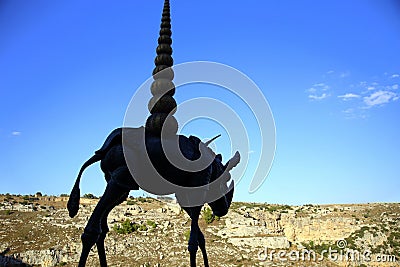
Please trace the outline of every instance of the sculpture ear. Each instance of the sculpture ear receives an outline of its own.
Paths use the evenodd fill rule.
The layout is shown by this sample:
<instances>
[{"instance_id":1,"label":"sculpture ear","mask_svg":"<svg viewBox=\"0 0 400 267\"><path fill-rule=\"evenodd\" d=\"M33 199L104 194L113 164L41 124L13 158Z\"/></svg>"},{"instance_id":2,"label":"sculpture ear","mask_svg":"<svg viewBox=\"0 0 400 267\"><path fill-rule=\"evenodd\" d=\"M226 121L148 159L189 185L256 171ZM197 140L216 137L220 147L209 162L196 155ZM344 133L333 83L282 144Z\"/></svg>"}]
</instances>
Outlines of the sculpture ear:
<instances>
[{"instance_id":1,"label":"sculpture ear","mask_svg":"<svg viewBox=\"0 0 400 267\"><path fill-rule=\"evenodd\" d=\"M241 158L240 154L237 150L234 155L228 162L226 167L226 171L230 171L231 170L235 167L236 167L239 162L240 164L240 160Z\"/></svg>"}]
</instances>

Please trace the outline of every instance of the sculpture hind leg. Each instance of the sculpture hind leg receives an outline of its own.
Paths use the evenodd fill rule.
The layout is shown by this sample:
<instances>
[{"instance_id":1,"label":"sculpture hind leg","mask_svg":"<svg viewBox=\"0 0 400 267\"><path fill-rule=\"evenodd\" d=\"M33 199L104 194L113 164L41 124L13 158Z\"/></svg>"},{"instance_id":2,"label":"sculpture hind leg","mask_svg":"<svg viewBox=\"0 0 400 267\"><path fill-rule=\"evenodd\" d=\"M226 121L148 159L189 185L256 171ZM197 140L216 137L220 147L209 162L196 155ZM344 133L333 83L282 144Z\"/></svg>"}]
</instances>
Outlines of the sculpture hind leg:
<instances>
[{"instance_id":1,"label":"sculpture hind leg","mask_svg":"<svg viewBox=\"0 0 400 267\"><path fill-rule=\"evenodd\" d=\"M82 251L79 262L78 267L84 267L86 263L90 250L93 246L98 240L102 231L102 218L112 210L118 203L123 195L126 195L127 189L118 185L111 180L108 184L103 195L100 199L93 212L85 228L84 232L81 237L82 243Z\"/></svg>"},{"instance_id":2,"label":"sculpture hind leg","mask_svg":"<svg viewBox=\"0 0 400 267\"><path fill-rule=\"evenodd\" d=\"M110 206L105 212L101 220L101 233L98 238L96 242L100 265L102 267L107 267L106 255L105 250L104 241L109 230L107 222L107 219L109 214L112 210L114 208L120 204L124 201L125 201L129 194L129 191L126 191L115 204Z\"/></svg>"}]
</instances>

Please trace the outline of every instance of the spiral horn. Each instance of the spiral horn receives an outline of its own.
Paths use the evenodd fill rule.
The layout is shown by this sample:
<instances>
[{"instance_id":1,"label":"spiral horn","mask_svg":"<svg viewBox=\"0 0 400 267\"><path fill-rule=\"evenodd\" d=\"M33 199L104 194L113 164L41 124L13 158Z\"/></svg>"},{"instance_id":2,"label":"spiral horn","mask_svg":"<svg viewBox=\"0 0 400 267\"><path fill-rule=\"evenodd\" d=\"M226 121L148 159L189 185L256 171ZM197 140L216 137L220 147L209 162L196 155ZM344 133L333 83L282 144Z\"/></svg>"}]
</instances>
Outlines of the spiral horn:
<instances>
[{"instance_id":1,"label":"spiral horn","mask_svg":"<svg viewBox=\"0 0 400 267\"><path fill-rule=\"evenodd\" d=\"M154 80L151 85L151 89L152 97L148 104L148 108L151 115L147 118L146 125L146 130L156 135L161 135L162 130L166 134L176 135L178 129L178 125L176 120L173 115L175 113L177 106L176 102L173 96L175 93L175 86L173 82L174 74L172 67L173 63L172 52L172 41L171 37L172 33L171 29L170 6L169 0L165 0L162 15L158 41L158 45L156 49L157 55L154 60L155 66L152 73Z\"/></svg>"}]
</instances>

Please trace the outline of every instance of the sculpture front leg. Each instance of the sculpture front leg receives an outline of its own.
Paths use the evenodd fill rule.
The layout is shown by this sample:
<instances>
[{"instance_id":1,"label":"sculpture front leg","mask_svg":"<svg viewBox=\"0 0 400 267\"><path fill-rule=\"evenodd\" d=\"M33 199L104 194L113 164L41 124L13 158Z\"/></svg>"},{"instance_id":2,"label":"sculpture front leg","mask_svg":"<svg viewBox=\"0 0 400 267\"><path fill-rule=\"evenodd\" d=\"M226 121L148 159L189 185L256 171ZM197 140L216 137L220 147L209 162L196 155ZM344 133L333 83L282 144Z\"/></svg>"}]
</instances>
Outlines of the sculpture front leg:
<instances>
[{"instance_id":1,"label":"sculpture front leg","mask_svg":"<svg viewBox=\"0 0 400 267\"><path fill-rule=\"evenodd\" d=\"M208 259L206 251L205 243L205 239L204 236L199 227L198 228L198 243L201 250L203 256L204 266L205 267L209 267Z\"/></svg>"},{"instance_id":2,"label":"sculpture front leg","mask_svg":"<svg viewBox=\"0 0 400 267\"><path fill-rule=\"evenodd\" d=\"M188 250L190 254L190 266L192 267L196 267L196 256L199 245L198 239L199 235L199 230L198 221L202 206L199 206L195 207L184 207L184 210L187 212L191 219L191 226L190 235L188 243ZM208 258L207 261L208 263Z\"/></svg>"},{"instance_id":3,"label":"sculpture front leg","mask_svg":"<svg viewBox=\"0 0 400 267\"><path fill-rule=\"evenodd\" d=\"M190 266L192 267L196 267L196 256L198 248L198 229L197 231L198 226L197 225L198 221L197 220L195 221L192 219L190 234L190 236L188 244L188 249L190 256Z\"/></svg>"}]
</instances>

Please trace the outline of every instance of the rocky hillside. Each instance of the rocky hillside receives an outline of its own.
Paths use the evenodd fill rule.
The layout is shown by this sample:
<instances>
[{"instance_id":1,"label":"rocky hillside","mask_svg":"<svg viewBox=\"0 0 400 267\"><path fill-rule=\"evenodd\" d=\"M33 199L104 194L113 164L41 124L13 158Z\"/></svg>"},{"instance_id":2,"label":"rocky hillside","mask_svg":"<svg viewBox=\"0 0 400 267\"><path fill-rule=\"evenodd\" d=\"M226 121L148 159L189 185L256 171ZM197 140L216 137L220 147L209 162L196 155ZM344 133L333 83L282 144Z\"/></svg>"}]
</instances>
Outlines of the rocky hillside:
<instances>
[{"instance_id":1,"label":"rocky hillside","mask_svg":"<svg viewBox=\"0 0 400 267\"><path fill-rule=\"evenodd\" d=\"M213 220L206 206L199 224L205 234L211 266L400 266L400 203L392 203L341 205L312 205L294 206L235 202L227 216ZM81 209L76 218L70 219L66 208L67 198L0 195L0 266L76 266L81 249L80 236L97 200L81 198ZM109 266L189 266L189 255L187 251L187 238L190 227L189 217L176 204L150 198L130 198L112 211L109 217L110 231L106 240L106 247ZM95 247L88 260L88 266L99 266ZM199 250L197 262L202 263L201 254Z\"/></svg>"}]
</instances>

